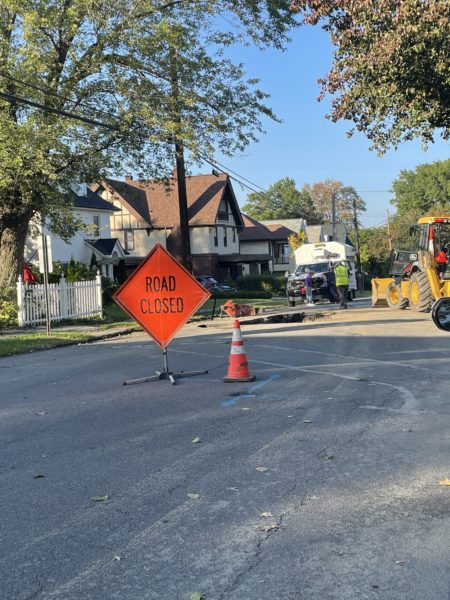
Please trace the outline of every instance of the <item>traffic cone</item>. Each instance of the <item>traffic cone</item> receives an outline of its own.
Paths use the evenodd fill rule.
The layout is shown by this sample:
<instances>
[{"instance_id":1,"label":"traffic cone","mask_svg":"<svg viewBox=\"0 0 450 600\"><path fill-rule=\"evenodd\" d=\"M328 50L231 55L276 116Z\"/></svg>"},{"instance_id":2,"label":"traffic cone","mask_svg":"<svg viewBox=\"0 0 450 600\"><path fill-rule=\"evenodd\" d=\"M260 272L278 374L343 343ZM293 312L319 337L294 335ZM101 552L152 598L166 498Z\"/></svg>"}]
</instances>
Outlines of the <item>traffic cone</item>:
<instances>
[{"instance_id":1,"label":"traffic cone","mask_svg":"<svg viewBox=\"0 0 450 600\"><path fill-rule=\"evenodd\" d=\"M255 376L251 376L243 343L239 320L235 319L234 321L228 372L226 377L224 378L224 382L250 382L255 380Z\"/></svg>"}]
</instances>

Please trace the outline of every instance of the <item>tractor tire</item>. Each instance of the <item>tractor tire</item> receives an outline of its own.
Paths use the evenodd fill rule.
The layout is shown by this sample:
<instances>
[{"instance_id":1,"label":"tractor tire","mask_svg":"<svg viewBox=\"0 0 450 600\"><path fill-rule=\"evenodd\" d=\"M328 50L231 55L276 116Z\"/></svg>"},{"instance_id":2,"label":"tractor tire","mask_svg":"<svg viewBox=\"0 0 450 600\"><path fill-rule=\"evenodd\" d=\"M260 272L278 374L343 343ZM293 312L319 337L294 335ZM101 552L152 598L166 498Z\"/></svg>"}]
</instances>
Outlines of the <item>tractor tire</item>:
<instances>
[{"instance_id":1,"label":"tractor tire","mask_svg":"<svg viewBox=\"0 0 450 600\"><path fill-rule=\"evenodd\" d=\"M416 312L430 312L433 301L433 298L430 285L426 274L421 272L416 272L411 275L409 286L409 305L411 309Z\"/></svg>"},{"instance_id":2,"label":"tractor tire","mask_svg":"<svg viewBox=\"0 0 450 600\"><path fill-rule=\"evenodd\" d=\"M395 282L393 282L388 285L386 296L386 300L389 308L394 309L399 309L404 310L408 305L408 299L403 297L401 292L401 288L399 284Z\"/></svg>"}]
</instances>

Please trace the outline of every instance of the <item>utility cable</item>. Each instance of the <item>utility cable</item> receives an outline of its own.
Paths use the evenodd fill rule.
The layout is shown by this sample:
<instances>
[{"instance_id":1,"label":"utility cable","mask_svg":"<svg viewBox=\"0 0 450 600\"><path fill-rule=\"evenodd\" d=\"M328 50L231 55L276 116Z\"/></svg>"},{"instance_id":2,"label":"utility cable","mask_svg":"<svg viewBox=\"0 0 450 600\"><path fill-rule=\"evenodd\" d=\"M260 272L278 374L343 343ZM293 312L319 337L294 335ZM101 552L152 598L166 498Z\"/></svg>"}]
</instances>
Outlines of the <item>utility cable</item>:
<instances>
[{"instance_id":1,"label":"utility cable","mask_svg":"<svg viewBox=\"0 0 450 600\"><path fill-rule=\"evenodd\" d=\"M61 109L57 109L41 103L36 102L11 94L0 92L0 98L37 108L45 111L89 124L94 125L116 131L120 131L117 126L107 124L103 122L78 115Z\"/></svg>"}]
</instances>

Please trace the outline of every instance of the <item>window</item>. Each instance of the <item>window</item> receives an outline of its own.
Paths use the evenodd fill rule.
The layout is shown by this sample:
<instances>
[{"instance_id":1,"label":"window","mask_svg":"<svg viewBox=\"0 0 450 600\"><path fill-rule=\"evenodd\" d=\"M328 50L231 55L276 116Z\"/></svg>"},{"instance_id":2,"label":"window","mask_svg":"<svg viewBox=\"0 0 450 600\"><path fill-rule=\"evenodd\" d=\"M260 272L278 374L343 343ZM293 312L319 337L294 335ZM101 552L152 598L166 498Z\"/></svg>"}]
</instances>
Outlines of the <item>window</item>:
<instances>
[{"instance_id":1,"label":"window","mask_svg":"<svg viewBox=\"0 0 450 600\"><path fill-rule=\"evenodd\" d=\"M135 249L134 238L134 233L132 230L128 230L124 232L125 249L128 251L132 251Z\"/></svg>"},{"instance_id":2,"label":"window","mask_svg":"<svg viewBox=\"0 0 450 600\"><path fill-rule=\"evenodd\" d=\"M279 243L275 243L273 248L274 256L274 260L275 264L289 264L290 248L289 244Z\"/></svg>"},{"instance_id":3,"label":"window","mask_svg":"<svg viewBox=\"0 0 450 600\"><path fill-rule=\"evenodd\" d=\"M228 206L228 204L225 198L222 198L222 199L219 205L218 214L218 220L221 221L229 221Z\"/></svg>"},{"instance_id":4,"label":"window","mask_svg":"<svg viewBox=\"0 0 450 600\"><path fill-rule=\"evenodd\" d=\"M232 230L232 238L234 244L236 241L236 230L234 227Z\"/></svg>"},{"instance_id":5,"label":"window","mask_svg":"<svg viewBox=\"0 0 450 600\"><path fill-rule=\"evenodd\" d=\"M218 235L217 226L214 230L214 246L217 247L218 245Z\"/></svg>"},{"instance_id":6,"label":"window","mask_svg":"<svg viewBox=\"0 0 450 600\"><path fill-rule=\"evenodd\" d=\"M225 226L223 229L223 243L224 247L227 247L227 229Z\"/></svg>"},{"instance_id":7,"label":"window","mask_svg":"<svg viewBox=\"0 0 450 600\"><path fill-rule=\"evenodd\" d=\"M94 224L93 230L94 230L93 234L95 237L99 237L100 231L100 216L98 215L94 215L93 218L93 226Z\"/></svg>"}]
</instances>

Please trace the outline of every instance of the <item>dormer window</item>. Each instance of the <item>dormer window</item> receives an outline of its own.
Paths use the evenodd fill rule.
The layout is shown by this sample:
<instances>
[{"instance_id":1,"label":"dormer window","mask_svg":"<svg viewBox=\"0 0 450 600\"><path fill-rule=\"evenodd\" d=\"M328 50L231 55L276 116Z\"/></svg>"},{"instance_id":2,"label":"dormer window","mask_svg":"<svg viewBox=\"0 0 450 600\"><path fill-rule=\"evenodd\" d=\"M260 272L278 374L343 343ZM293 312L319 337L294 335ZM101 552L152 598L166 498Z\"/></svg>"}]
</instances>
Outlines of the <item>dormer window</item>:
<instances>
[{"instance_id":1,"label":"dormer window","mask_svg":"<svg viewBox=\"0 0 450 600\"><path fill-rule=\"evenodd\" d=\"M229 211L228 204L225 198L222 198L219 206L218 213L218 220L221 221L229 221Z\"/></svg>"}]
</instances>

